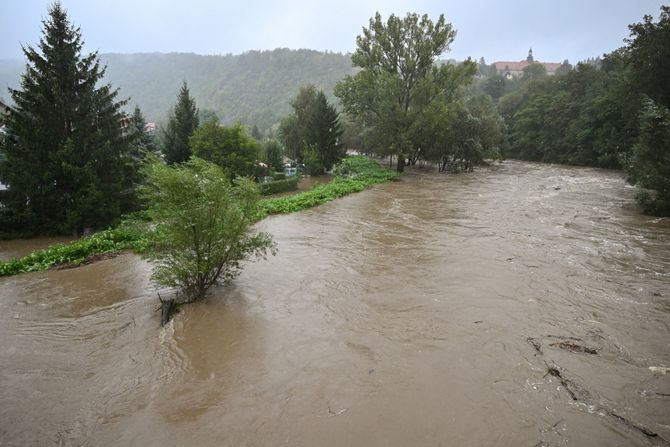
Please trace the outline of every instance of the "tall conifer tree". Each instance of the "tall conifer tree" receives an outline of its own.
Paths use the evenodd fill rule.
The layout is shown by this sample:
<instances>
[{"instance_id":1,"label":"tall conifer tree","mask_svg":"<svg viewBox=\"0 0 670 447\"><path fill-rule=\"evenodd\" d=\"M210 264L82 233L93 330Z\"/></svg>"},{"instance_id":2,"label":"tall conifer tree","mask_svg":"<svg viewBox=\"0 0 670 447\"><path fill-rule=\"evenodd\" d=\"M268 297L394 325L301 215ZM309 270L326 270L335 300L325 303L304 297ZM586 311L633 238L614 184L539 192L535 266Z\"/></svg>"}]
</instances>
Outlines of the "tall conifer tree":
<instances>
[{"instance_id":1,"label":"tall conifer tree","mask_svg":"<svg viewBox=\"0 0 670 447\"><path fill-rule=\"evenodd\" d=\"M168 164L179 163L186 161L191 157L192 152L189 146L189 139L199 125L198 112L195 101L191 96L186 82L184 81L178 96L177 103L170 115L167 127L163 133L163 153Z\"/></svg>"},{"instance_id":2,"label":"tall conifer tree","mask_svg":"<svg viewBox=\"0 0 670 447\"><path fill-rule=\"evenodd\" d=\"M121 198L124 188L128 147L121 128L122 108L126 101L116 101L118 91L108 85L100 85L105 71L96 52L81 56L83 42L80 29L70 23L65 9L57 1L49 9L37 50L30 46L23 49L27 62L19 90L9 89L14 103L7 118L8 137L3 145L5 159L0 166L0 179L8 188L3 197L2 222L6 231L13 226L27 233L79 233L86 228L100 227L108 224L122 213Z\"/></svg>"}]
</instances>

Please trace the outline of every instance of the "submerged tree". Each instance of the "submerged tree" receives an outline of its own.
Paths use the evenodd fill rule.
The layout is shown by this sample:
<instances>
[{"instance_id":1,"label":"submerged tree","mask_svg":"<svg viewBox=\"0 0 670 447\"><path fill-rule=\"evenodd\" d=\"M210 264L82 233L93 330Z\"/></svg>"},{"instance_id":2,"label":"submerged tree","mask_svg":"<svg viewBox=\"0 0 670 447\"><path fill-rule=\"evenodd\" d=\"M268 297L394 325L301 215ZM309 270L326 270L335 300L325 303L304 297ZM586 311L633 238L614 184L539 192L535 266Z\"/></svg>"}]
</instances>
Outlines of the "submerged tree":
<instances>
[{"instance_id":1,"label":"submerged tree","mask_svg":"<svg viewBox=\"0 0 670 447\"><path fill-rule=\"evenodd\" d=\"M30 46L23 49L28 62L19 90L9 89L15 105L10 109L7 119L8 137L3 145L4 160L0 166L0 180L8 186L2 205L2 225L4 230L20 229L25 233L80 233L86 229L107 225L122 213L122 193L132 194L132 190L127 190L128 168L129 148L121 127L123 101L116 100L118 90L102 82L105 70L101 65L97 53L81 56L83 44L81 31L69 22L66 10L57 1L49 9L37 50Z\"/></svg>"},{"instance_id":2,"label":"submerged tree","mask_svg":"<svg viewBox=\"0 0 670 447\"><path fill-rule=\"evenodd\" d=\"M426 15L420 16L412 12L403 19L392 14L385 24L378 12L370 21L369 27L363 29L363 34L357 37L357 48L352 58L354 65L362 69L357 74L347 77L336 85L335 93L341 100L346 113L359 121L369 130L370 140L380 155L398 155L398 171L403 171L405 158L414 158L420 148L417 133L424 126L422 122L431 103L440 97L448 99L460 85L471 81L476 71L476 64L469 60L459 66L444 64L438 67L435 63L436 59L447 50L454 39L456 33L442 14L434 24Z\"/></svg>"},{"instance_id":3,"label":"submerged tree","mask_svg":"<svg viewBox=\"0 0 670 447\"><path fill-rule=\"evenodd\" d=\"M227 283L240 274L243 261L276 253L276 248L269 234L254 232L251 227L257 214L258 190L252 180L241 178L233 185L218 166L195 157L188 162L168 167L157 159L148 166L146 173L147 183L144 189L144 196L150 205L149 211L156 228L151 234L151 248L150 257L156 262L151 279L160 286L176 288L179 295L177 303L189 302L202 298L210 287L218 282Z\"/></svg>"},{"instance_id":4,"label":"submerged tree","mask_svg":"<svg viewBox=\"0 0 670 447\"><path fill-rule=\"evenodd\" d=\"M199 123L198 112L195 101L191 96L186 82L184 81L178 95L176 107L171 111L167 127L163 133L162 143L165 160L168 164L185 162L190 158L192 153L189 144L189 139L194 132L198 127Z\"/></svg>"}]
</instances>

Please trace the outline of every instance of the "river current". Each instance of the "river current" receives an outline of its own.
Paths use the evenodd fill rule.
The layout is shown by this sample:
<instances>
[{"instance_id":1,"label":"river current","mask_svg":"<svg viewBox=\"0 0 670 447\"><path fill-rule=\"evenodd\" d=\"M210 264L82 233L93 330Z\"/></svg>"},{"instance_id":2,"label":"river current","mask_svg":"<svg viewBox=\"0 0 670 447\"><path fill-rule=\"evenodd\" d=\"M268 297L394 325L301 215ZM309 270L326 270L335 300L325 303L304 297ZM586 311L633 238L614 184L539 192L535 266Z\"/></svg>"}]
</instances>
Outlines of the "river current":
<instances>
[{"instance_id":1,"label":"river current","mask_svg":"<svg viewBox=\"0 0 670 447\"><path fill-rule=\"evenodd\" d=\"M640 215L623 176L618 172L508 161L470 174L446 175L415 168L402 178L300 213L267 218L257 226L273 235L279 249L277 256L250 264L230 286L214 288L204 301L185 307L168 326L161 329L156 294L149 280L151 265L131 253L74 269L25 274L0 279L0 446L278 446L641 446L670 444L670 220ZM0 257L26 252L17 243L0 245Z\"/></svg>"}]
</instances>

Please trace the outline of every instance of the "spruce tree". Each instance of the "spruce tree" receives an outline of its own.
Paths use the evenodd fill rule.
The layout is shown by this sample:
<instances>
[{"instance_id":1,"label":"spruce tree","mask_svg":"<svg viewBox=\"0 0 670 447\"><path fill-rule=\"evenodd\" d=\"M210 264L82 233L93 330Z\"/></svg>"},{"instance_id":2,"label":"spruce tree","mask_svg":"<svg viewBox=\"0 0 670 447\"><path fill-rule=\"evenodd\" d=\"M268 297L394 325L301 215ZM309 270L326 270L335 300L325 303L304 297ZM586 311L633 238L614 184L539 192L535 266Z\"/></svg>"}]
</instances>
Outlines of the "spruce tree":
<instances>
[{"instance_id":1,"label":"spruce tree","mask_svg":"<svg viewBox=\"0 0 670 447\"><path fill-rule=\"evenodd\" d=\"M309 121L309 126L310 140L316 149L321 166L326 170L330 170L334 164L344 157L345 152L339 140L343 132L339 120L339 115L334 106L328 103L323 91L319 91L316 97L315 106Z\"/></svg>"},{"instance_id":2,"label":"spruce tree","mask_svg":"<svg viewBox=\"0 0 670 447\"><path fill-rule=\"evenodd\" d=\"M168 164L179 163L186 161L191 157L192 152L189 146L189 139L199 125L198 112L194 99L190 97L190 93L186 82L184 81L178 96L176 107L171 112L167 127L163 133L163 152L165 160Z\"/></svg>"},{"instance_id":3,"label":"spruce tree","mask_svg":"<svg viewBox=\"0 0 670 447\"><path fill-rule=\"evenodd\" d=\"M8 188L2 199L2 226L5 231L20 229L25 233L78 233L87 228L97 228L108 224L122 213L121 201L125 180L128 146L121 127L123 101L116 101L118 91L108 84L100 85L105 72L96 53L81 55L83 43L80 29L70 23L65 9L57 1L48 9L48 18L43 21L42 37L36 49L30 46L23 48L27 63L20 90L9 89L14 105L10 110L7 119L8 137L3 145L4 160L0 166L0 179Z\"/></svg>"}]
</instances>

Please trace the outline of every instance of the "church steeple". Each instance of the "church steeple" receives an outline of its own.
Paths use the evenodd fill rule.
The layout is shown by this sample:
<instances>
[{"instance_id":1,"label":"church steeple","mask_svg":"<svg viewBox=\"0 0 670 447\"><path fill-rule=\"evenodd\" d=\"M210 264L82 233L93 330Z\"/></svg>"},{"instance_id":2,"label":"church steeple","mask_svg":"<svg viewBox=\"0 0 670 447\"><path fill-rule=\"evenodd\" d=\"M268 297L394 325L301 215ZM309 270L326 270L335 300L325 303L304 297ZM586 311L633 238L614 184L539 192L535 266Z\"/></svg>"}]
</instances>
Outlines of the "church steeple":
<instances>
[{"instance_id":1,"label":"church steeple","mask_svg":"<svg viewBox=\"0 0 670 447\"><path fill-rule=\"evenodd\" d=\"M532 52L532 48L530 48L527 56L526 61L530 64L534 63L533 53Z\"/></svg>"}]
</instances>

